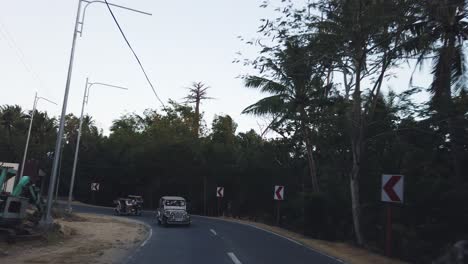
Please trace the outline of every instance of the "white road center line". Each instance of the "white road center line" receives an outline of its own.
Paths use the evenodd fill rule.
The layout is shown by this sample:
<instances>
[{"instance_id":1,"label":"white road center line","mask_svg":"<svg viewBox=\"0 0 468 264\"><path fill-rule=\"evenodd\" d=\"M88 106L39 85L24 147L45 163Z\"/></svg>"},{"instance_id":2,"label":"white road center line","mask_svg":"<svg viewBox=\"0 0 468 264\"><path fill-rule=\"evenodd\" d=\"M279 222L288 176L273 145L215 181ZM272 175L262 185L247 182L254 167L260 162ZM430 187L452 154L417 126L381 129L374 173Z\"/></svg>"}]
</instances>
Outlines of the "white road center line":
<instances>
[{"instance_id":1,"label":"white road center line","mask_svg":"<svg viewBox=\"0 0 468 264\"><path fill-rule=\"evenodd\" d=\"M242 264L238 258L236 257L234 253L230 252L227 253L229 257L230 257L234 264Z\"/></svg>"},{"instance_id":2,"label":"white road center line","mask_svg":"<svg viewBox=\"0 0 468 264\"><path fill-rule=\"evenodd\" d=\"M217 234L215 230L211 229L210 228L210 232L214 234L216 237Z\"/></svg>"}]
</instances>

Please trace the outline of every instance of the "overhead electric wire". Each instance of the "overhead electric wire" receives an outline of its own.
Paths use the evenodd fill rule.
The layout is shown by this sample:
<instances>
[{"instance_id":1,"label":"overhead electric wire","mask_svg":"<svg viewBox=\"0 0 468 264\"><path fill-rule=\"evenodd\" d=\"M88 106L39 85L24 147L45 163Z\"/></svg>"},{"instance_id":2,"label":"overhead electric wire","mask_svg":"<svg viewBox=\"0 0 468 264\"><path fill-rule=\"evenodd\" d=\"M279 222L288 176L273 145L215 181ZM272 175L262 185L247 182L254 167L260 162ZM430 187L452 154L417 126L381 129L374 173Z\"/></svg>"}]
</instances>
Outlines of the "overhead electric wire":
<instances>
[{"instance_id":1,"label":"overhead electric wire","mask_svg":"<svg viewBox=\"0 0 468 264\"><path fill-rule=\"evenodd\" d=\"M30 64L28 64L25 58L24 54L12 35L7 29L5 25L0 20L0 34L5 40L8 45L14 52L20 63L21 63L28 73L30 73L32 78L36 80L38 84L41 89L45 89L43 83L41 79L38 75L33 69Z\"/></svg>"},{"instance_id":2,"label":"overhead electric wire","mask_svg":"<svg viewBox=\"0 0 468 264\"><path fill-rule=\"evenodd\" d=\"M132 47L115 16L110 6L107 1L108 0L105 0L106 5L113 19L119 30L127 45L132 52L142 71L154 94L165 110L165 105L158 95L144 68L138 56Z\"/></svg>"}]
</instances>

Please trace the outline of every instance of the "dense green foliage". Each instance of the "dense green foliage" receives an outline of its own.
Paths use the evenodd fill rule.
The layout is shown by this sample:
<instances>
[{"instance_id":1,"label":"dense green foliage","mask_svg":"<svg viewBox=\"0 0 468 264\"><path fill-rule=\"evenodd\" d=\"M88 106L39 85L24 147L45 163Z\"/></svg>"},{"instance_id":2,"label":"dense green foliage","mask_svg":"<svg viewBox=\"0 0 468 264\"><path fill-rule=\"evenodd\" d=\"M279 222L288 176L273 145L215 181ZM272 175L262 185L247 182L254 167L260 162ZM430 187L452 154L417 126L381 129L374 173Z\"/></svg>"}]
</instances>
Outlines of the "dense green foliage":
<instances>
[{"instance_id":1,"label":"dense green foliage","mask_svg":"<svg viewBox=\"0 0 468 264\"><path fill-rule=\"evenodd\" d=\"M252 131L237 133L235 121L228 115L215 117L208 131L204 122L200 102L209 92L202 83L195 83L187 97L194 106L172 103L162 111L148 110L142 115L127 114L114 121L109 136L105 136L95 126L90 116L85 118L77 175L75 195L78 200L111 206L113 198L130 194L143 194L146 208L154 208L161 195L180 195L189 199L192 213L215 215L217 210L216 186L225 186L225 195L221 207L225 214L249 217L270 223L275 223L276 204L273 200L273 185L285 185L286 200L282 202L281 225L320 239L354 241L382 253L384 240L385 205L380 200L381 175L385 173L405 174L405 203L394 207L394 250L398 257L418 263L427 263L442 252L445 246L468 235L468 95L465 88L463 43L468 35L464 0L384 0L320 0L304 7L297 7L283 0L277 18L265 18L259 32L259 41L248 42L261 47L257 58L245 60L246 64L259 72L245 77L245 87L261 90L267 97L245 109L243 113L263 116L270 120L267 128L270 138ZM5 105L0 110L0 161L19 162L22 156L29 118L29 114L18 106ZM401 93L385 90L392 70L409 61L412 66L428 60L433 62L433 83L427 88L431 96L427 103L417 105L412 100L423 88L410 86ZM38 111L34 118L29 157L40 161L41 167L49 173L56 134L56 120ZM79 121L77 117L68 115L59 193L67 195ZM89 185L93 182L101 182L101 190L92 197Z\"/></svg>"}]
</instances>

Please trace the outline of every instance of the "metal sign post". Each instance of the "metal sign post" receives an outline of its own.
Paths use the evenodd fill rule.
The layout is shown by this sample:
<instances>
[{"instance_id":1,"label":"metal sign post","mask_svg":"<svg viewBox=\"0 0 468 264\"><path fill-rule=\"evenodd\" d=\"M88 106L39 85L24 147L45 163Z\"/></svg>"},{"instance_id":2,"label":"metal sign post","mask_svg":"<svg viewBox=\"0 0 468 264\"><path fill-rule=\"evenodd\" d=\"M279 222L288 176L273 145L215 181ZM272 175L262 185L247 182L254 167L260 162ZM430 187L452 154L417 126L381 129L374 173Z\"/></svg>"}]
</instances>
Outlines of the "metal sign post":
<instances>
[{"instance_id":1,"label":"metal sign post","mask_svg":"<svg viewBox=\"0 0 468 264\"><path fill-rule=\"evenodd\" d=\"M392 253L392 206L389 202L387 205L386 203L386 226L385 245L385 252L388 257L391 257Z\"/></svg>"},{"instance_id":2,"label":"metal sign post","mask_svg":"<svg viewBox=\"0 0 468 264\"><path fill-rule=\"evenodd\" d=\"M404 187L403 183L404 175L382 175L381 196L381 201L386 202L386 223L385 246L385 251L386 255L390 257L392 254L392 203L398 203L402 204L403 202Z\"/></svg>"},{"instance_id":3,"label":"metal sign post","mask_svg":"<svg viewBox=\"0 0 468 264\"><path fill-rule=\"evenodd\" d=\"M277 208L276 223L279 227L280 225L280 207L281 203L278 199L277 204Z\"/></svg>"},{"instance_id":4,"label":"metal sign post","mask_svg":"<svg viewBox=\"0 0 468 264\"><path fill-rule=\"evenodd\" d=\"M95 204L95 193L99 191L100 187L100 184L98 183L91 183L91 196L92 204Z\"/></svg>"}]
</instances>

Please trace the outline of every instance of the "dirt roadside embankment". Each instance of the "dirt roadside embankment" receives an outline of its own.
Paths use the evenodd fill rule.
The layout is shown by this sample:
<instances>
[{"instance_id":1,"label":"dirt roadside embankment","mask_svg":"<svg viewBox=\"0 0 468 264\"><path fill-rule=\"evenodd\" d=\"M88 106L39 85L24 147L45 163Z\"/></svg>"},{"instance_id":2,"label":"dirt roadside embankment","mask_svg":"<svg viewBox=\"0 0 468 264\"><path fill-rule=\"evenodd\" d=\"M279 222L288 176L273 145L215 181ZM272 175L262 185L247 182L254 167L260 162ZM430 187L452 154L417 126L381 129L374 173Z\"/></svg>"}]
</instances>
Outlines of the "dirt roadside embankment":
<instances>
[{"instance_id":1,"label":"dirt roadside embankment","mask_svg":"<svg viewBox=\"0 0 468 264\"><path fill-rule=\"evenodd\" d=\"M0 253L0 263L18 264L25 263L52 263L56 264L91 263L103 264L112 263L121 263L123 259L147 237L148 232L147 227L139 222L124 218L120 218L88 214L74 214L73 217L69 217L55 220L58 225L58 231L50 233L46 238L38 241L22 242L11 244L0 242L0 248L3 250Z\"/></svg>"}]
</instances>

